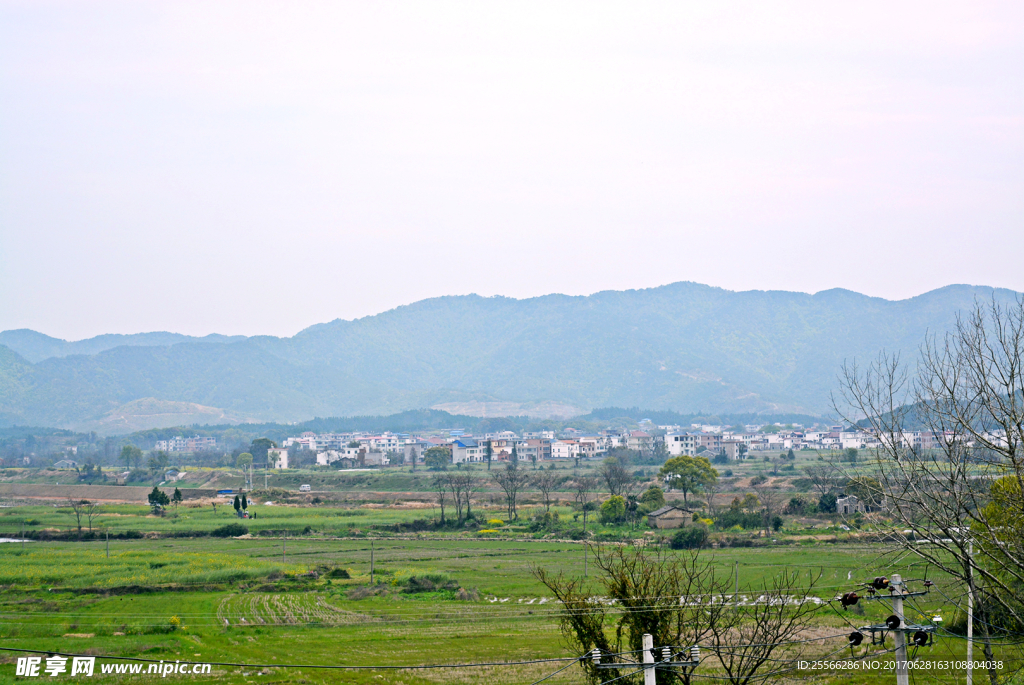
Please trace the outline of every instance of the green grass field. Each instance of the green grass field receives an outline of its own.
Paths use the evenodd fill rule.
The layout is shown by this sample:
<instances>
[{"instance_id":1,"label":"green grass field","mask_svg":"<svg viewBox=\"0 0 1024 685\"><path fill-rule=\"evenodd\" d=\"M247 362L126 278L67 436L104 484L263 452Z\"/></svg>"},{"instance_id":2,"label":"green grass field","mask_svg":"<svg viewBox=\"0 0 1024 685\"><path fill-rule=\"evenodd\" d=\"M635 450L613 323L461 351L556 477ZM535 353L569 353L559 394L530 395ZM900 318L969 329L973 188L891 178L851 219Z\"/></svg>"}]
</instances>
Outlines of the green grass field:
<instances>
[{"instance_id":1,"label":"green grass field","mask_svg":"<svg viewBox=\"0 0 1024 685\"><path fill-rule=\"evenodd\" d=\"M584 552L581 544L535 540L427 539L335 539L295 537L286 539L174 538L111 541L109 560L104 542L37 542L0 545L0 627L0 646L118 656L257 664L414 665L570 657L557 629L558 606L531 574L535 566L582 574ZM902 572L906 577L923 578L925 568L886 553L880 545L819 544L770 548L713 550L714 560L724 574L737 572L740 589L786 569L822 576L813 594L828 599L875 575ZM328 671L296 666L267 668L216 666L211 676L186 676L196 682L349 683L531 683L560 668L558 663L469 669ZM843 635L857 625L882 621L887 610L880 603L861 602L864 613L838 612L823 604L809 629L816 635ZM908 606L909 621L940 612L947 622L953 619L954 605L936 591ZM447 576L466 592L405 593L402 584L412 576ZM824 676L807 672L791 674L790 681L888 683L894 678L888 673ZM965 654L963 639L939 638L935 646L919 651L918 659L947 659ZM833 652L845 642L841 637L806 645L808 654ZM575 665L546 682L582 683L582 671ZM938 588L954 599L962 592L932 570ZM918 682L962 683L962 677L946 671ZM0 682L14 681L13 656L0 669ZM141 676L105 676L108 682L137 682ZM344 570L350 578L329 578L331 569ZM999 648L1008 664L1016 649ZM374 585L370 584L370 551L373 555ZM386 510L373 510L372 517L390 515ZM709 662L705 674L717 673Z\"/></svg>"},{"instance_id":2,"label":"green grass field","mask_svg":"<svg viewBox=\"0 0 1024 685\"><path fill-rule=\"evenodd\" d=\"M276 504L249 507L255 518L238 520L227 499L217 506L190 500L158 517L142 504L105 504L80 526L65 502L21 501L0 509L0 537L18 537L23 528L39 541L0 544L0 647L152 659L248 664L215 666L210 676L180 676L197 683L387 683L407 685L459 683L534 683L562 667L561 662L454 669L324 670L320 666L406 666L573 658L558 629L559 605L533 575L537 567L573 575L596 571L579 538L583 521L568 506L553 506L562 523L549 529L531 522L543 509L535 494L528 494L514 522L488 488L482 488L473 505L481 526L440 529L418 525L439 518L439 508L421 502L432 472L391 469L377 473L349 474L330 471L293 471L268 478ZM750 530L720 533L760 546L705 549L719 573L734 580L743 596L755 599L750 589L785 570L819 579L811 595L822 600L803 634L816 639L790 648L787 655L850 657L844 636L856 627L883 622L890 610L883 602L864 601L845 612L831 599L880 574L935 580L935 591L907 603L907 621L927 623L940 614L946 626L953 622L964 589L932 568L840 527L835 517L792 517L772 539ZM792 671L768 682L893 683L894 676L883 668L873 672ZM591 538L629 545L635 539L658 545L665 533L601 523L593 515L586 526ZM937 664L966 656L965 640L940 633L934 645L916 651L915 660ZM239 487L242 477L229 468L197 472L190 487ZM743 494L745 478L767 472L771 465L754 459L732 464L731 493ZM963 669L931 669L914 673L914 683L963 683ZM0 653L0 683L37 681L14 676L15 653ZM995 647L1008 675L1019 664L1019 647L1006 643ZM585 683L582 669L574 664L545 683ZM212 538L211 531L240 522L250 533L242 537ZM727 682L710 658L697 671L708 683ZM316 503L295 491L302 482L331 495ZM144 682L157 676L103 675L97 682ZM859 647L857 656L876 651L891 660L892 637L883 647ZM428 579L437 586L410 593L415 579ZM797 453L797 469L817 459L815 454ZM365 493L391 494L367 503ZM403 492L419 494L403 503ZM976 669L976 683L987 674ZM485 466L473 471L486 478ZM974 659L984 658L978 644Z\"/></svg>"}]
</instances>

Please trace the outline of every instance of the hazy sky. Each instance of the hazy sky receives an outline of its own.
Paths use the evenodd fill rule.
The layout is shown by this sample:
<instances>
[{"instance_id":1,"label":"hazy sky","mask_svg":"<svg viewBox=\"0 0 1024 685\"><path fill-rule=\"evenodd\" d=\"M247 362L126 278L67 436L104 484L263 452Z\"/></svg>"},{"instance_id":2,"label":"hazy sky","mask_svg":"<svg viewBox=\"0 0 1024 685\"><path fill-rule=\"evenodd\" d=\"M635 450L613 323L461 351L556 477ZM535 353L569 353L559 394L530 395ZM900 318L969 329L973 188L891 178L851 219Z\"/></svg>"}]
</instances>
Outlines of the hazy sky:
<instances>
[{"instance_id":1,"label":"hazy sky","mask_svg":"<svg viewBox=\"0 0 1024 685\"><path fill-rule=\"evenodd\" d=\"M519 297L649 287L686 279L728 288L817 291L838 286L896 300L954 282L1024 289L1024 2L761 2L582 3L412 2L28 2L0 2L0 329L29 327L70 340L102 333L153 330L289 335L316 322L364 316L430 296L473 293Z\"/></svg>"}]
</instances>

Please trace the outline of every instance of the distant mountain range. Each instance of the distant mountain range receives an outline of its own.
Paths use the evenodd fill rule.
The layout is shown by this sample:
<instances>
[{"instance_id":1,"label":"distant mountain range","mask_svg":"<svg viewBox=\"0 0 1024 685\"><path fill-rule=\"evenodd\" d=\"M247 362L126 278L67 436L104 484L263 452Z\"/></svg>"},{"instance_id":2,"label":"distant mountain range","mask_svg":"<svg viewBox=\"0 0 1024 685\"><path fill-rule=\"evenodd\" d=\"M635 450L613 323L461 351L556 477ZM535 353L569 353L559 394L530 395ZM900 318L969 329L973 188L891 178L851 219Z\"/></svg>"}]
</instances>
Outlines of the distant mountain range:
<instances>
[{"instance_id":1,"label":"distant mountain range","mask_svg":"<svg viewBox=\"0 0 1024 685\"><path fill-rule=\"evenodd\" d=\"M840 366L847 359L872 357L881 349L914 351L927 333L949 330L958 311L971 307L976 299L1007 301L1020 295L1012 291L956 284L901 301L889 301L838 289L813 294L772 291L734 292L692 283L678 283L653 289L603 292L584 297L554 295L522 300L501 297L455 296L429 299L361 319L315 325L290 338L225 336L195 338L171 333L107 335L71 343L26 330L0 332L0 424L42 425L113 433L173 425L251 421L304 421L316 416L384 415L416 408L437 407L484 415L497 411L551 416L605 406L641 406L690 413L783 412L826 413Z\"/></svg>"}]
</instances>

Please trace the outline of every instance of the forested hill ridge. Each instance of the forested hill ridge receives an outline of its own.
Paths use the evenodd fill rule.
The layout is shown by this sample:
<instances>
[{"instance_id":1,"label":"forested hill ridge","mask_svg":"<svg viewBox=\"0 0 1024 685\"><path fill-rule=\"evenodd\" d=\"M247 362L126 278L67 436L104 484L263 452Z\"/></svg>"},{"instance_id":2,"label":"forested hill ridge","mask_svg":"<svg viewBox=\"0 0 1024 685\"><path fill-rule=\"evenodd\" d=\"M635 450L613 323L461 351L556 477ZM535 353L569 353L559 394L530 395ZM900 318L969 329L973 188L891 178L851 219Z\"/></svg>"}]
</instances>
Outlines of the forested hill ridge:
<instances>
[{"instance_id":1,"label":"forested hill ridge","mask_svg":"<svg viewBox=\"0 0 1024 685\"><path fill-rule=\"evenodd\" d=\"M133 336L104 336L71 344L28 331L0 332L0 423L128 432L146 427L234 421L304 421L316 416L384 415L415 408L492 403L511 406L551 403L578 407L580 413L598 406L641 406L686 412L784 412L825 413L843 360L872 358L881 348L912 353L928 333L948 331L958 313L979 300L1010 301L1019 293L979 286L952 285L901 301L889 301L838 289L811 294L774 291L736 292L685 282L645 290L609 291L587 296L552 295L522 300L500 297L452 296L429 299L354 321L339 320L313 326L290 338L211 336L199 339L162 333Z\"/></svg>"},{"instance_id":2,"label":"forested hill ridge","mask_svg":"<svg viewBox=\"0 0 1024 685\"><path fill-rule=\"evenodd\" d=\"M244 340L246 336L228 336L213 334L201 338L168 332L155 332L125 335L121 334L106 334L83 340L71 342L56 338L28 329L18 329L0 332L0 344L12 349L27 360L34 363L53 357L64 357L74 355L91 355L122 346L163 346L187 342L207 342L214 343L235 342Z\"/></svg>"}]
</instances>

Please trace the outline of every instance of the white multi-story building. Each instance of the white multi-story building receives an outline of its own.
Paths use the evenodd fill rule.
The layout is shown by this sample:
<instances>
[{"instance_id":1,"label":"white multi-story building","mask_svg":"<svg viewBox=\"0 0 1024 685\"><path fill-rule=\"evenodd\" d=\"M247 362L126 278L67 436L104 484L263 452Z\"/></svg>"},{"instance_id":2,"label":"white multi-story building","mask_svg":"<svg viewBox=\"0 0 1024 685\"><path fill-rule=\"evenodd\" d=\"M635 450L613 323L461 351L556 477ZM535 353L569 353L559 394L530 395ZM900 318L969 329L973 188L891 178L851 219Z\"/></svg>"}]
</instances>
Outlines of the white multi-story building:
<instances>
[{"instance_id":1,"label":"white multi-story building","mask_svg":"<svg viewBox=\"0 0 1024 685\"><path fill-rule=\"evenodd\" d=\"M844 449L852 448L861 449L876 446L878 442L873 435L864 431L849 432L851 431L844 431L839 433L840 447Z\"/></svg>"},{"instance_id":2,"label":"white multi-story building","mask_svg":"<svg viewBox=\"0 0 1024 685\"><path fill-rule=\"evenodd\" d=\"M575 440L571 439L553 440L551 446L551 455L552 459L573 459L580 455L580 444Z\"/></svg>"},{"instance_id":3,"label":"white multi-story building","mask_svg":"<svg viewBox=\"0 0 1024 685\"><path fill-rule=\"evenodd\" d=\"M518 436L512 431L505 430L507 431L503 431L492 433L486 433L484 437L485 440L517 440Z\"/></svg>"},{"instance_id":4,"label":"white multi-story building","mask_svg":"<svg viewBox=\"0 0 1024 685\"><path fill-rule=\"evenodd\" d=\"M175 437L167 440L157 441L154 448L159 451L174 452L195 452L216 449L216 439L212 437L204 437L196 436L192 438Z\"/></svg>"},{"instance_id":5,"label":"white multi-story building","mask_svg":"<svg viewBox=\"0 0 1024 685\"><path fill-rule=\"evenodd\" d=\"M275 469L289 469L289 457L287 448L270 448L267 453L268 463Z\"/></svg>"},{"instance_id":6,"label":"white multi-story building","mask_svg":"<svg viewBox=\"0 0 1024 685\"><path fill-rule=\"evenodd\" d=\"M668 453L672 456L682 456L680 455L695 456L698 443L698 439L696 435L689 433L679 433L665 435L665 442Z\"/></svg>"},{"instance_id":7,"label":"white multi-story building","mask_svg":"<svg viewBox=\"0 0 1024 685\"><path fill-rule=\"evenodd\" d=\"M479 443L475 440L467 438L460 438L452 441L449 446L452 451L452 463L482 462L485 458L485 454L486 446Z\"/></svg>"},{"instance_id":8,"label":"white multi-story building","mask_svg":"<svg viewBox=\"0 0 1024 685\"><path fill-rule=\"evenodd\" d=\"M329 465L341 459L347 459L355 461L359 460L360 453L367 453L367 448L361 445L358 447L350 447L346 445L340 449L323 451L317 453L317 465Z\"/></svg>"},{"instance_id":9,"label":"white multi-story building","mask_svg":"<svg viewBox=\"0 0 1024 685\"><path fill-rule=\"evenodd\" d=\"M316 452L320 451L315 435L311 437L292 437L288 438L283 442L283 446L287 448L294 444L303 449ZM325 450L330 448L326 447L322 448Z\"/></svg>"}]
</instances>

